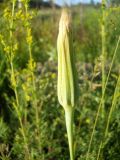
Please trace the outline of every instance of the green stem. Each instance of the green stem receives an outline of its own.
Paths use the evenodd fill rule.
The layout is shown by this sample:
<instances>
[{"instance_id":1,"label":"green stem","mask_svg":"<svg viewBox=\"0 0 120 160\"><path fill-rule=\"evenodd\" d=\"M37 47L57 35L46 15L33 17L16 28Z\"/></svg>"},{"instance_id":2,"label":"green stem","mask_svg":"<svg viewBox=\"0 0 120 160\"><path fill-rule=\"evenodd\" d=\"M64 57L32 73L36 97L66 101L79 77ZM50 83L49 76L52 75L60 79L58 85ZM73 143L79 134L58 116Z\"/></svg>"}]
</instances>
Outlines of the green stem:
<instances>
[{"instance_id":1,"label":"green stem","mask_svg":"<svg viewBox=\"0 0 120 160\"><path fill-rule=\"evenodd\" d=\"M19 108L20 107L18 95L17 87L16 83L17 84L15 76L15 71L13 63L14 58L13 43L13 38L14 40L13 31L14 22L15 6L15 2L17 1L13 0L12 3L12 16L10 22L10 35L11 47L9 59L10 66L11 72L11 84L13 85L13 89L15 94L15 98L16 104L14 105L15 109L15 110L17 114L21 129L21 131L25 145L25 150L26 152L25 157L28 157L24 159L30 160L30 155L29 148L27 142L27 136L26 138L24 127L22 122L21 115Z\"/></svg>"},{"instance_id":2,"label":"green stem","mask_svg":"<svg viewBox=\"0 0 120 160\"><path fill-rule=\"evenodd\" d=\"M118 38L117 44L114 51L112 59L109 70L107 76L105 83L104 91L101 98L100 103L98 107L97 113L96 116L95 121L92 132L90 139L89 145L88 146L88 150L86 156L86 160L88 160L89 156L89 153L90 151L93 138L93 137L95 130L98 118L101 108L101 106L102 106L105 94L105 93L109 79L112 68L114 63L115 59L118 49L120 41L120 35Z\"/></svg>"},{"instance_id":3,"label":"green stem","mask_svg":"<svg viewBox=\"0 0 120 160\"><path fill-rule=\"evenodd\" d=\"M37 135L38 144L40 148L41 151L40 138L40 134L39 119L39 112L37 104L37 100L36 89L35 78L33 62L32 51L32 47L31 43L28 42L28 46L29 56L29 60L31 65L30 68L32 81L33 91L32 89L33 99L33 105L35 109L35 115L36 121ZM28 1L25 1L25 8L26 20L29 25L28 25L26 29L28 29L26 30L30 29L30 25L29 18L27 18L28 10Z\"/></svg>"},{"instance_id":4,"label":"green stem","mask_svg":"<svg viewBox=\"0 0 120 160\"><path fill-rule=\"evenodd\" d=\"M101 28L102 40L102 96L104 94L105 82L105 65L106 61L105 63L106 60L105 51L106 50L105 47L106 49L105 44L105 38L106 40L105 35L105 0L102 0L102 24ZM104 99L103 97L102 110L102 116L104 119Z\"/></svg>"},{"instance_id":5,"label":"green stem","mask_svg":"<svg viewBox=\"0 0 120 160\"><path fill-rule=\"evenodd\" d=\"M107 123L104 136L104 139L103 138L100 144L99 149L97 156L97 160L99 160L99 158L103 144L103 140L106 138L108 134L108 131L111 118L112 112L113 112L117 102L117 96L120 82L120 75L119 75L116 85L113 98L111 108L110 106L110 110L108 116Z\"/></svg>"},{"instance_id":6,"label":"green stem","mask_svg":"<svg viewBox=\"0 0 120 160\"><path fill-rule=\"evenodd\" d=\"M74 154L73 139L73 124L74 114L74 110L72 106L67 106L69 107L65 107L68 109L65 109L65 114L66 126L68 138L69 147L70 155L70 159L73 160L74 160Z\"/></svg>"},{"instance_id":7,"label":"green stem","mask_svg":"<svg viewBox=\"0 0 120 160\"><path fill-rule=\"evenodd\" d=\"M119 75L116 85L113 98L112 105L109 112L107 123L105 133L105 138L107 136L110 122L111 117L112 113L113 112L116 105L117 100L118 96L117 97L119 87L120 79L120 75Z\"/></svg>"}]
</instances>

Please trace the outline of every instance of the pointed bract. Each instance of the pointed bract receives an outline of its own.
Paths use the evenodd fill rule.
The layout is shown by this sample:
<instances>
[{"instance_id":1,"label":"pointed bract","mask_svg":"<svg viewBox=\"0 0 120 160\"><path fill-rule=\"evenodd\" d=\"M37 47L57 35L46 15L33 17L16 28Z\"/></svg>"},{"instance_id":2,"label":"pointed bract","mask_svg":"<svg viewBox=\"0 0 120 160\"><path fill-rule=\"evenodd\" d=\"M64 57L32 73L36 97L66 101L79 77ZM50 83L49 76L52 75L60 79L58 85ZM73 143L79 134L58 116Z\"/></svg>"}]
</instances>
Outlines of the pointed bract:
<instances>
[{"instance_id":1,"label":"pointed bract","mask_svg":"<svg viewBox=\"0 0 120 160\"><path fill-rule=\"evenodd\" d=\"M59 26L59 32L57 42L58 60L58 98L59 102L63 107L68 106L74 106L78 97L78 89L77 84L78 86L77 80L77 76L75 66L75 62L73 46L72 33L71 24L71 20L70 15L66 12L68 11L63 10L60 21Z\"/></svg>"}]
</instances>

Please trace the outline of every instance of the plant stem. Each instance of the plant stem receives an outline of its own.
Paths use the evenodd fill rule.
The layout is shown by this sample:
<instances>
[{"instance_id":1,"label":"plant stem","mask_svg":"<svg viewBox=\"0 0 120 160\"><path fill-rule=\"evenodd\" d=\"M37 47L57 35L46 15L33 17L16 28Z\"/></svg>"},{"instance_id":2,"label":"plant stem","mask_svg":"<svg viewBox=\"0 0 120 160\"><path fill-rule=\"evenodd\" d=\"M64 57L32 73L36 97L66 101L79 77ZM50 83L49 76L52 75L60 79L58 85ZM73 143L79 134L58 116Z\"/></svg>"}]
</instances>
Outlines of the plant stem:
<instances>
[{"instance_id":1,"label":"plant stem","mask_svg":"<svg viewBox=\"0 0 120 160\"><path fill-rule=\"evenodd\" d=\"M120 83L120 75L119 75L116 85L113 98L111 108L110 106L110 110L108 115L107 124L105 130L104 139L107 137L108 133L109 126L112 113L115 107L117 100L117 96ZM103 139L100 144L99 149L97 156L97 160L99 160L100 153L103 145Z\"/></svg>"},{"instance_id":2,"label":"plant stem","mask_svg":"<svg viewBox=\"0 0 120 160\"><path fill-rule=\"evenodd\" d=\"M106 63L105 49L106 48L105 45L105 0L102 0L102 24L101 28L102 42L102 96L104 94L105 82L105 61ZM104 118L104 99L103 97L102 108L102 118Z\"/></svg>"},{"instance_id":3,"label":"plant stem","mask_svg":"<svg viewBox=\"0 0 120 160\"><path fill-rule=\"evenodd\" d=\"M110 75L110 74L113 64L113 63L115 59L115 58L118 48L120 41L120 37L119 35L118 39L115 49L112 60L109 71L106 82L105 89ZM109 128L109 124L111 116L113 109L115 99L113 98L112 104L108 117L108 119L105 131L105 136L104 137L108 136L107 135L108 129ZM103 141L101 141L99 148L99 150L97 156L97 160L99 159L99 157L101 150L103 143L102 145ZM116 86L115 92L114 93L114 97L116 97L116 91L119 84L120 79L120 75L118 78L118 80Z\"/></svg>"},{"instance_id":4,"label":"plant stem","mask_svg":"<svg viewBox=\"0 0 120 160\"><path fill-rule=\"evenodd\" d=\"M16 104L14 106L15 110L17 114L21 129L21 131L25 145L25 149L27 154L26 159L30 160L30 155L28 146L27 141L26 135L25 134L24 127L22 122L21 115L19 109L20 106L19 101L17 87L16 81L14 68L13 63L14 54L13 47L13 23L15 8L15 0L13 0L12 3L12 15L10 23L10 37L11 47L9 59L10 66L11 72L11 82L13 86L13 89L15 94L15 98Z\"/></svg>"},{"instance_id":5,"label":"plant stem","mask_svg":"<svg viewBox=\"0 0 120 160\"><path fill-rule=\"evenodd\" d=\"M39 124L39 112L37 104L36 90L35 79L34 71L32 70L31 69L31 74L33 89L33 94L32 92L33 96L33 105L35 109L35 115L36 121L36 125L38 137L39 147L40 145L40 134L39 129L40 131ZM33 60L32 55L31 46L32 45L28 44L29 50L29 59L32 65L33 65ZM34 68L33 66L32 68Z\"/></svg>"},{"instance_id":6,"label":"plant stem","mask_svg":"<svg viewBox=\"0 0 120 160\"><path fill-rule=\"evenodd\" d=\"M109 112L108 119L105 132L105 137L106 137L108 133L109 125L112 113L114 109L116 104L118 91L120 83L120 75L119 75L116 85L113 98L112 103L112 105Z\"/></svg>"},{"instance_id":7,"label":"plant stem","mask_svg":"<svg viewBox=\"0 0 120 160\"><path fill-rule=\"evenodd\" d=\"M93 138L93 137L95 130L98 118L101 108L101 106L102 106L105 94L105 93L107 86L110 75L113 65L116 55L120 41L120 37L119 35L117 42L117 44L114 51L112 59L109 70L107 76L105 83L105 86L103 91L104 91L101 98L100 103L98 107L97 113L96 116L95 121L92 132L90 139L89 145L88 146L88 150L86 156L86 160L88 160L89 156L89 153L90 151Z\"/></svg>"},{"instance_id":8,"label":"plant stem","mask_svg":"<svg viewBox=\"0 0 120 160\"><path fill-rule=\"evenodd\" d=\"M67 106L65 110L65 114L66 126L68 138L69 147L70 155L70 159L73 160L74 160L74 154L73 139L73 126L74 112L74 108L71 106Z\"/></svg>"},{"instance_id":9,"label":"plant stem","mask_svg":"<svg viewBox=\"0 0 120 160\"><path fill-rule=\"evenodd\" d=\"M31 75L32 83L33 91L32 89L33 99L33 105L35 109L35 116L36 122L37 136L38 145L40 148L41 151L40 138L40 134L39 119L39 112L37 104L37 100L36 89L35 79L34 68L34 62L32 54L32 46L31 42L26 43L28 44L29 59L30 65L30 69L29 67ZM28 1L26 1L25 4L25 8L26 20L28 23L28 25L26 29L28 30L31 29L29 19L27 18L28 10ZM30 36L32 36L31 34Z\"/></svg>"},{"instance_id":10,"label":"plant stem","mask_svg":"<svg viewBox=\"0 0 120 160\"><path fill-rule=\"evenodd\" d=\"M13 65L13 61L12 58L10 63L11 67L11 74L13 81L14 79L15 85L14 87L13 85L13 88L15 93L16 105L14 105L15 110L17 114L21 129L21 131L25 145L26 152L27 154L28 160L30 160L29 147L28 149L27 139L26 138L24 129L22 121L21 116L19 109L20 105L19 103L18 94L16 86L15 74Z\"/></svg>"}]
</instances>

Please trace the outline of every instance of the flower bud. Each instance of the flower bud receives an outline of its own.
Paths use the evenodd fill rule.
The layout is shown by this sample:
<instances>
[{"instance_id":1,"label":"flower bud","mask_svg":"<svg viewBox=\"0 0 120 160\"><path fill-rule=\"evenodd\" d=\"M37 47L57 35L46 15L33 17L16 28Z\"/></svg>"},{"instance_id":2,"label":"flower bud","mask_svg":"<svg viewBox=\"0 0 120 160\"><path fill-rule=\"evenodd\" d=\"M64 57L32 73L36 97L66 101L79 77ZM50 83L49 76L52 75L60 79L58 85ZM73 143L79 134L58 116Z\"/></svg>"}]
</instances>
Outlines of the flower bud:
<instances>
[{"instance_id":1,"label":"flower bud","mask_svg":"<svg viewBox=\"0 0 120 160\"><path fill-rule=\"evenodd\" d=\"M77 84L78 86L75 65L75 60L74 56L73 43L72 34L71 23L71 19L70 14L68 14L66 10L63 10L59 24L59 32L57 42L58 60L58 98L59 102L64 108L64 109L68 106L74 106L78 97L78 89Z\"/></svg>"}]
</instances>

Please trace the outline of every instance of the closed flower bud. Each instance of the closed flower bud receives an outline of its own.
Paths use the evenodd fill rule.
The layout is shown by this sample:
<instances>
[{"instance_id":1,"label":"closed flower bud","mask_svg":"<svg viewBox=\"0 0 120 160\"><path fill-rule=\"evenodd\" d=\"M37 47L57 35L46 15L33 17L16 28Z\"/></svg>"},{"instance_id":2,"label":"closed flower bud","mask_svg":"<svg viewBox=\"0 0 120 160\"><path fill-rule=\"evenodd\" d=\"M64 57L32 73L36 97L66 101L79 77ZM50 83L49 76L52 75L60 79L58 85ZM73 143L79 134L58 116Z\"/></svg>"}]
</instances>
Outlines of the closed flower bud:
<instances>
[{"instance_id":1,"label":"closed flower bud","mask_svg":"<svg viewBox=\"0 0 120 160\"><path fill-rule=\"evenodd\" d=\"M58 59L58 96L59 102L63 107L72 106L72 108L75 104L78 96L78 91L76 74L75 65L75 61L73 48L72 31L71 26L71 22L70 15L64 10L63 10L59 24L59 31L57 43Z\"/></svg>"}]
</instances>

